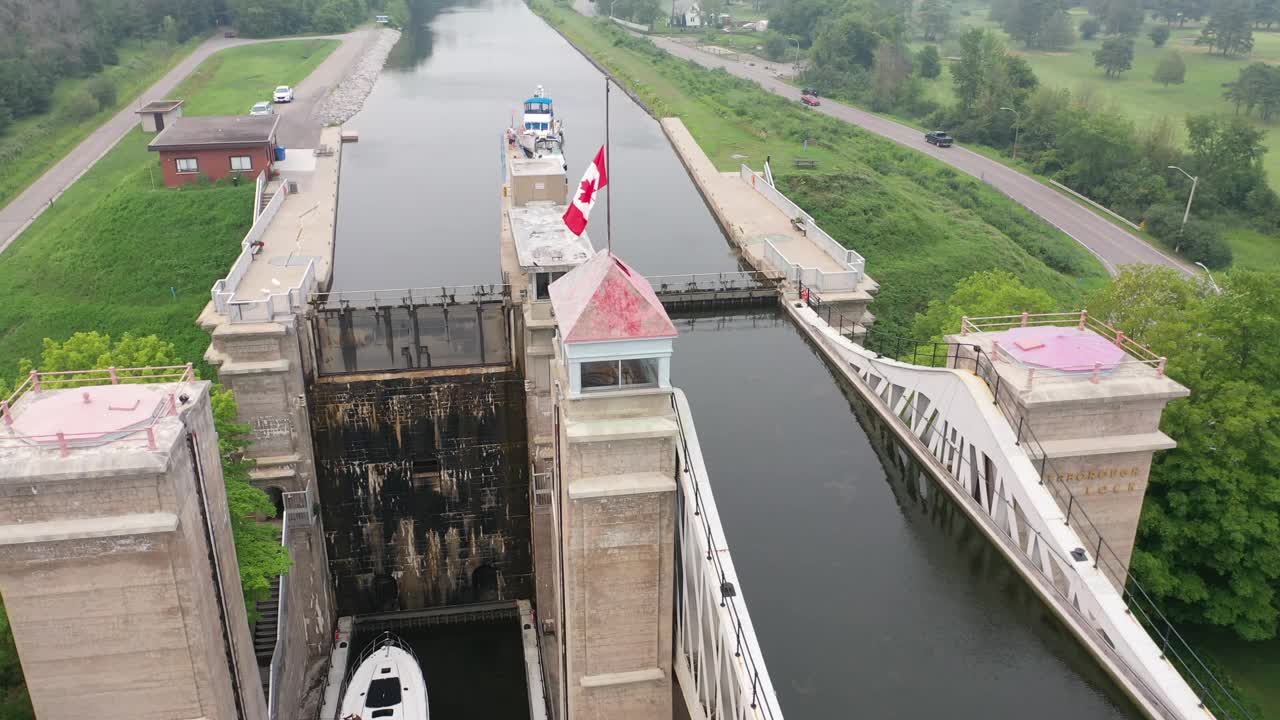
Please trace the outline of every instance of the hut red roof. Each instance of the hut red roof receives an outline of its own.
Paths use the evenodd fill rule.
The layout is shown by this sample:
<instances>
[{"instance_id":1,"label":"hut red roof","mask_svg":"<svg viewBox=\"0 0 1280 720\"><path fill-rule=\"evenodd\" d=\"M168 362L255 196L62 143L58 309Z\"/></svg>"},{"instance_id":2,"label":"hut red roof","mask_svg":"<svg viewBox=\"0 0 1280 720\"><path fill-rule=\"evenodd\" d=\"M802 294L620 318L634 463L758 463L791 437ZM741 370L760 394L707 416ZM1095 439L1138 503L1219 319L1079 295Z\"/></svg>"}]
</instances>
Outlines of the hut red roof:
<instances>
[{"instance_id":1,"label":"hut red roof","mask_svg":"<svg viewBox=\"0 0 1280 720\"><path fill-rule=\"evenodd\" d=\"M675 337L678 333L649 282L640 274L608 251L602 250L586 262L550 285L550 296L562 339L566 343L665 338Z\"/></svg>"}]
</instances>

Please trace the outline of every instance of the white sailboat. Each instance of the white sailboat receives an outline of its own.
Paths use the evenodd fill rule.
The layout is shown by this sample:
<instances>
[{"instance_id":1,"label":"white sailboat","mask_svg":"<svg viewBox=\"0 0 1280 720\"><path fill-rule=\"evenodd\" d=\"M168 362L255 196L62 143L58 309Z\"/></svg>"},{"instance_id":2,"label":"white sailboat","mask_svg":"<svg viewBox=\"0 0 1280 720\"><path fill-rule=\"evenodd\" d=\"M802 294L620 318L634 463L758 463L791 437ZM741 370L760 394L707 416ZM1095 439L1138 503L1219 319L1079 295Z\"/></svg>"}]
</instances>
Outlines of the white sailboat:
<instances>
[{"instance_id":1,"label":"white sailboat","mask_svg":"<svg viewBox=\"0 0 1280 720\"><path fill-rule=\"evenodd\" d=\"M382 635L367 647L361 655L346 685L340 715L341 720L429 720L429 711L425 680L415 654L404 641L388 632Z\"/></svg>"}]
</instances>

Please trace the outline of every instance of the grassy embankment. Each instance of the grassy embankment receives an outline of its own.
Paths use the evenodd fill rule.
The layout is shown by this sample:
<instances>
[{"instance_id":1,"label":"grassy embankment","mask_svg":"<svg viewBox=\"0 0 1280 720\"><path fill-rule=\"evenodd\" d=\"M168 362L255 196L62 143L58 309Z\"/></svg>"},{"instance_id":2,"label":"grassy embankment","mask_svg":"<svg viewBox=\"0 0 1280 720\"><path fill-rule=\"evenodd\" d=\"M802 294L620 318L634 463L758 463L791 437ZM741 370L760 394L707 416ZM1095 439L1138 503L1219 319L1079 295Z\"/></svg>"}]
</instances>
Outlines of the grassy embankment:
<instances>
[{"instance_id":1,"label":"grassy embankment","mask_svg":"<svg viewBox=\"0 0 1280 720\"><path fill-rule=\"evenodd\" d=\"M146 88L153 84L202 42L205 37L197 37L177 46L160 41L134 42L118 49L119 64L105 67L98 75L109 79L117 88L117 102L89 117L77 119L69 111L71 99L81 94L94 76L61 80L56 86L49 111L14 123L0 138L0 208L4 206L68 153L97 128L133 101Z\"/></svg>"},{"instance_id":2,"label":"grassy embankment","mask_svg":"<svg viewBox=\"0 0 1280 720\"><path fill-rule=\"evenodd\" d=\"M150 137L135 129L78 181L0 256L0 377L12 377L21 358L37 358L44 337L62 339L78 331L97 330L117 335L127 332L158 335L175 343L181 355L198 362L209 340L194 320L209 298L209 287L230 265L251 222L253 186L197 186L179 191L161 186L157 156L145 149ZM243 46L214 55L174 95L187 101L188 114L238 114L247 110L245 95L264 96L279 82L293 84L304 78L338 45L336 41L307 40ZM271 69L269 80L261 77L266 67Z\"/></svg>"},{"instance_id":3,"label":"grassy embankment","mask_svg":"<svg viewBox=\"0 0 1280 720\"><path fill-rule=\"evenodd\" d=\"M1165 48L1155 48L1146 34L1156 23L1148 22L1135 40L1135 55L1132 69L1110 79L1093 63L1093 52L1101 46L1102 34L1089 41L1079 40L1067 51L1056 52L1025 50L987 18L988 7L969 3L962 7L969 14L956 17L958 27L984 27L999 33L1015 53L1027 59L1043 86L1065 88L1075 93L1087 93L1131 117L1140 126L1162 117L1171 118L1182 132L1181 121L1187 114L1211 112L1232 113L1235 108L1223 98L1222 84L1235 80L1240 69L1253 62L1280 63L1280 32L1254 31L1254 51L1247 57L1225 57L1208 53L1208 47L1193 45L1200 32L1200 23L1174 28ZM1224 234L1235 255L1234 266L1262 270L1280 270L1280 240L1246 228L1228 228ZM1271 187L1280 189L1280 123L1257 125L1267 133L1263 141L1268 150L1263 161ZM1156 66L1163 55L1171 50L1179 51L1186 65L1185 84L1165 86L1151 80ZM945 63L942 76L926 83L928 95L942 104L954 103L953 84ZM1077 24L1087 16L1081 7L1071 11ZM949 53L949 43L942 43L943 54ZM1181 182L1179 175L1169 179L1171 184Z\"/></svg>"},{"instance_id":4,"label":"grassy embankment","mask_svg":"<svg viewBox=\"0 0 1280 720\"><path fill-rule=\"evenodd\" d=\"M532 7L635 92L658 116L679 116L714 163L722 170L735 170L743 160L757 167L771 154L780 185L840 241L868 258L868 271L881 285L881 293L873 307L878 326L892 332L907 332L913 316L931 300L948 297L957 281L976 271L998 267L1013 272L1030 285L1046 289L1066 307L1078 307L1083 291L1106 278L1102 266L1083 248L996 191L925 156L831 118L811 112L726 73L706 70L658 51L648 41L632 38L606 23L585 18L550 0L533 0ZM791 169L796 157L816 158L821 170L798 173Z\"/></svg>"}]
</instances>

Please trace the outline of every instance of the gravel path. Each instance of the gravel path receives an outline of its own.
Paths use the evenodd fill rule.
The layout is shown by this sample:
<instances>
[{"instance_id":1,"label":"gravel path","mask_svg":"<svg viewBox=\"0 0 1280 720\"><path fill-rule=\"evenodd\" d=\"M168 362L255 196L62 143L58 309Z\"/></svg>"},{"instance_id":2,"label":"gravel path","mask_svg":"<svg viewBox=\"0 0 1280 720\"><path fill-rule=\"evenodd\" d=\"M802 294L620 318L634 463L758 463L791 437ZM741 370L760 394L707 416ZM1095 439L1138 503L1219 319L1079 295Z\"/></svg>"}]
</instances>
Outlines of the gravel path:
<instances>
[{"instance_id":1,"label":"gravel path","mask_svg":"<svg viewBox=\"0 0 1280 720\"><path fill-rule=\"evenodd\" d=\"M325 125L338 125L349 119L361 110L364 102L372 90L391 50L400 37L400 32L392 29L386 29L379 32L378 36L340 85L331 92L321 105L318 115L320 121Z\"/></svg>"}]
</instances>

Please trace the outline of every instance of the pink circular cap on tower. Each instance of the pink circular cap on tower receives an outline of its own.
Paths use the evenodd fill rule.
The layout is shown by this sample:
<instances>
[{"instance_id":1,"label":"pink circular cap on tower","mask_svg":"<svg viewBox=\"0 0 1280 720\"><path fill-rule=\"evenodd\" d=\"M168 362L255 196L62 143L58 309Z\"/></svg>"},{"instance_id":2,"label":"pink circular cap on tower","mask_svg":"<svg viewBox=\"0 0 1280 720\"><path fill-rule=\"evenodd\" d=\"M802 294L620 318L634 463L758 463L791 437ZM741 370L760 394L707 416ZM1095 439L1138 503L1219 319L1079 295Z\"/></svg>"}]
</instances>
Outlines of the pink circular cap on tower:
<instances>
[{"instance_id":1,"label":"pink circular cap on tower","mask_svg":"<svg viewBox=\"0 0 1280 720\"><path fill-rule=\"evenodd\" d=\"M1126 353L1111 341L1090 331L1070 327L1041 326L1013 328L1003 332L998 338L1000 353L1013 362L1026 366L1068 372L1092 372L1097 366L1106 371L1113 369L1126 359Z\"/></svg>"},{"instance_id":2,"label":"pink circular cap on tower","mask_svg":"<svg viewBox=\"0 0 1280 720\"><path fill-rule=\"evenodd\" d=\"M119 384L45 391L41 393L29 393L23 398L20 412L15 412L11 432L42 443L56 442L56 433L64 433L70 444L91 444L108 441L146 427L164 411L165 394L144 384Z\"/></svg>"}]
</instances>

